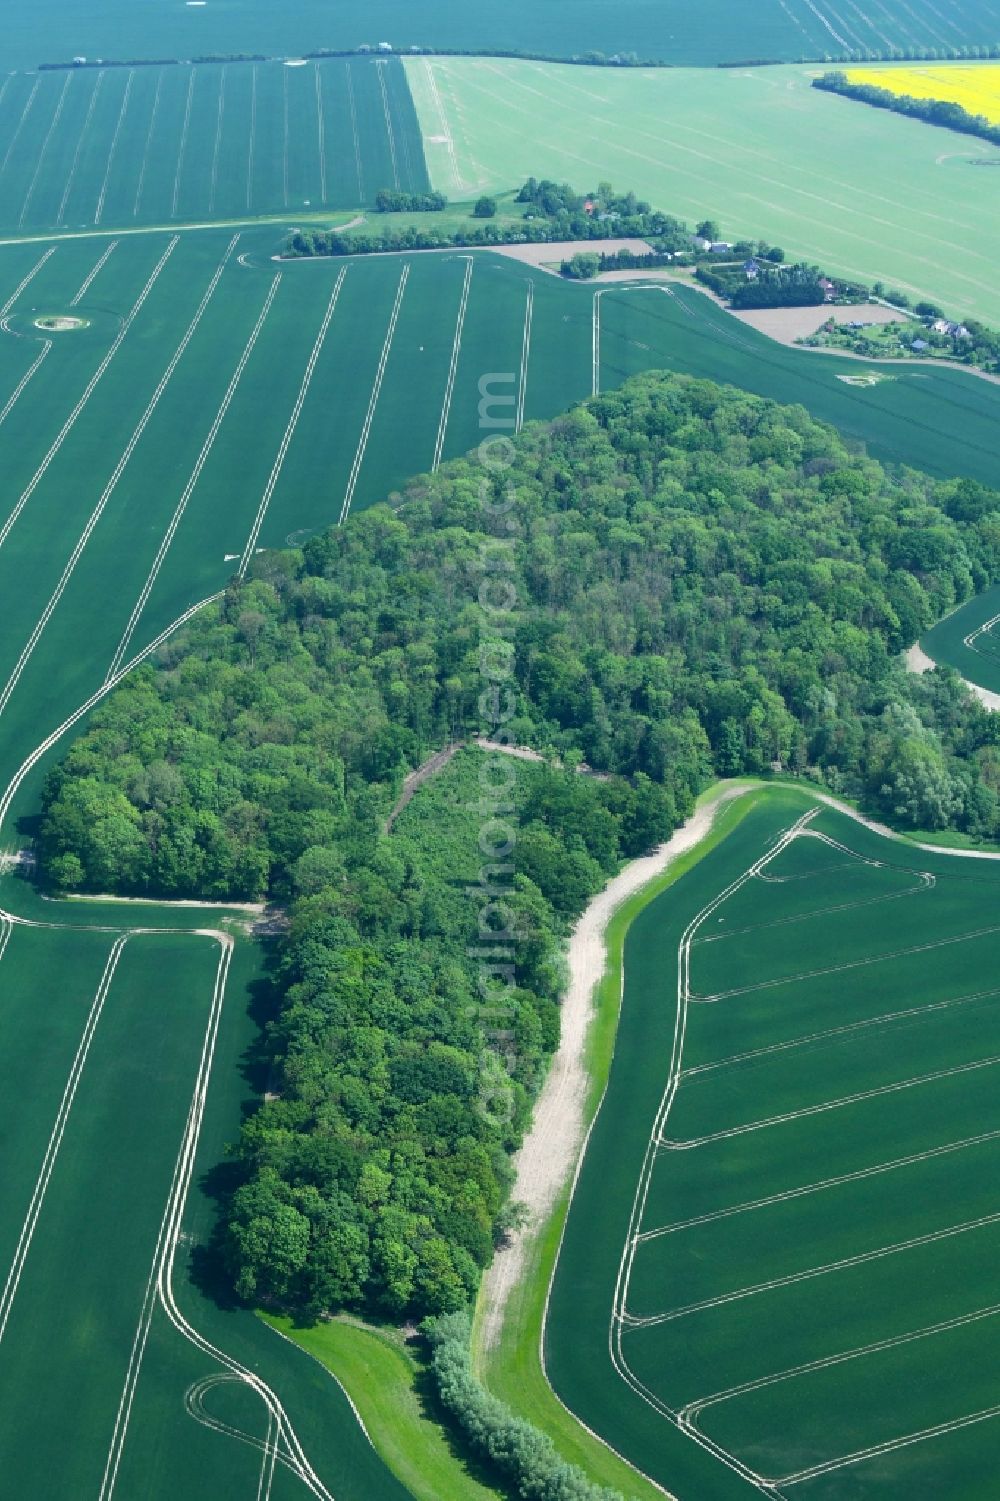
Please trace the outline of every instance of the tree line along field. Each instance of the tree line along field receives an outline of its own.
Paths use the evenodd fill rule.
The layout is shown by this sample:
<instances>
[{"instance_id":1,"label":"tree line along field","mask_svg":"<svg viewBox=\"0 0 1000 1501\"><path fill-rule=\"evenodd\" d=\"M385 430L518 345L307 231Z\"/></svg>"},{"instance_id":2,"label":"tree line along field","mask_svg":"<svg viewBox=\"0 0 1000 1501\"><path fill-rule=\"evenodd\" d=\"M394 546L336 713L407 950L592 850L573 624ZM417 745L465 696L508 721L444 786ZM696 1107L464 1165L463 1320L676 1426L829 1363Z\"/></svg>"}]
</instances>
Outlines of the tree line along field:
<instances>
[{"instance_id":1,"label":"tree line along field","mask_svg":"<svg viewBox=\"0 0 1000 1501\"><path fill-rule=\"evenodd\" d=\"M749 60L790 61L865 51L950 49L995 44L1000 38L1000 9L993 0L884 0L878 5L847 5L834 0L760 0L750 7L737 0L710 0L696 7L673 0L667 8L641 0L611 10L600 0L549 0L543 7L521 0L499 13L426 0L417 7L405 0L384 0L376 22L362 0L349 0L332 10L323 0L300 0L294 7L269 5L265 0L230 0L226 5L182 6L170 0L150 0L139 9L123 0L94 0L84 8L62 0L44 0L11 12L5 23L3 62L24 69L78 55L121 58L178 57L241 52L280 56L318 48L348 49L387 40L398 49L425 47L471 51L516 48L560 58L596 50L606 54L627 53L676 65L700 65Z\"/></svg>"},{"instance_id":2,"label":"tree line along field","mask_svg":"<svg viewBox=\"0 0 1000 1501\"><path fill-rule=\"evenodd\" d=\"M811 87L818 69L786 68L692 69L616 71L502 59L406 59L433 185L453 197L509 188L533 174L585 186L600 178L631 187L645 199L693 224L709 216L730 240L764 234L788 254L869 284L879 281L918 297L932 297L957 315L1000 324L1000 299L990 250L1000 228L995 194L988 189L994 147L882 111L869 110Z\"/></svg>"},{"instance_id":3,"label":"tree line along field","mask_svg":"<svg viewBox=\"0 0 1000 1501\"><path fill-rule=\"evenodd\" d=\"M996 1466L998 1427L994 1269L1000 1224L997 1170L1000 1136L995 1072L1000 1056L996 984L998 867L990 861L927 853L877 835L797 791L772 790L753 799L737 829L636 920L626 942L624 1000L610 1083L576 1190L550 1303L546 1341L548 1374L570 1409L680 1498L716 1501L758 1494L831 1500L919 1493L972 1501Z\"/></svg>"},{"instance_id":4,"label":"tree line along field","mask_svg":"<svg viewBox=\"0 0 1000 1501\"><path fill-rule=\"evenodd\" d=\"M390 494L411 474L469 450L480 439L480 376L499 371L514 423L549 416L640 369L669 365L800 400L884 453L946 471L959 429L968 472L987 479L997 464L997 391L958 372L934 372L934 385L899 380L862 393L841 383L839 362L783 349L746 330L696 292L575 287L501 256L453 254L274 263L272 235L218 229L178 236L164 232L0 246L0 451L5 477L0 566L6 625L0 645L0 773L0 850L30 839L42 775L66 743L51 736L191 606L221 589L261 546L282 546ZM60 1443L50 1462L53 1496L99 1489L107 1454L121 1452L121 1494L218 1495L220 1473L257 1477L266 1454L222 1438L211 1422L268 1438L266 1407L170 1319L171 1296L226 1355L263 1371L291 1409L295 1430L337 1501L398 1495L367 1449L334 1385L255 1322L226 1313L189 1276L187 1253L209 1238L214 1203L192 1193L171 1293L157 1239L210 1026L221 949L211 936L133 934L116 957L117 938L132 925L163 926L154 909L53 907L6 877L0 904L39 924L77 922L72 934L0 923L0 980L11 1003L7 1056L32 1109L18 1113L18 1165L0 1197L0 1284L17 1279L0 1353L9 1402L3 1461L29 1490L52 1380L52 1346L66 1330L58 1375ZM219 1028L198 1160L207 1170L235 1135L245 1083L238 1062L254 1033L244 989L254 978L250 946L239 946ZM116 1421L137 1328L149 1328L123 1442ZM112 1235L114 1257L84 1256L87 1208ZM43 334L34 319L72 311L85 324L74 332ZM271 1495L299 1493L302 1481L279 1462ZM60 1130L63 1096L77 1076L68 1123ZM188 913L185 926L215 928L220 919ZM54 992L68 996L65 1010L34 1004ZM128 1223L122 1205L143 1162L149 1183L128 1193ZM87 1046L89 1017L102 994L99 1025ZM146 1283L153 1266L154 1307L146 1325ZM49 1144L59 1147L51 1176L45 1177ZM46 1188L32 1229L38 1183ZM41 750L23 782L18 769Z\"/></svg>"},{"instance_id":5,"label":"tree line along field","mask_svg":"<svg viewBox=\"0 0 1000 1501\"><path fill-rule=\"evenodd\" d=\"M49 229L72 230L234 218L366 205L385 187L417 192L427 188L426 168L406 79L398 59L355 59L287 65L277 63L83 69L7 75L0 83L0 228L20 233Z\"/></svg>"}]
</instances>

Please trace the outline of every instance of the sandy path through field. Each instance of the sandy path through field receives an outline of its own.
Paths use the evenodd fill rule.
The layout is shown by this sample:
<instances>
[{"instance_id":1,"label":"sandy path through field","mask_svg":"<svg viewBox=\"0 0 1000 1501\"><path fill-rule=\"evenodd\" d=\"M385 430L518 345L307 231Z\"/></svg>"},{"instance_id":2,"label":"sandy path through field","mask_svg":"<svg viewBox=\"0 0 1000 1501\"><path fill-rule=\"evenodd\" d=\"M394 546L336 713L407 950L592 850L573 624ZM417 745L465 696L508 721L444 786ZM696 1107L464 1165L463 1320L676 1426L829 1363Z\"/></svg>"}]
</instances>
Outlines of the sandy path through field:
<instances>
[{"instance_id":1,"label":"sandy path through field","mask_svg":"<svg viewBox=\"0 0 1000 1501\"><path fill-rule=\"evenodd\" d=\"M531 1242L575 1172L586 1133L585 1108L589 1082L585 1061L586 1039L594 1013L593 996L606 968L605 930L613 913L622 903L705 837L722 805L748 791L746 783L722 787L654 853L629 863L588 905L574 929L568 947L569 982L562 1005L560 1041L534 1111L532 1126L513 1160L516 1176L511 1198L527 1205L528 1222L495 1257L483 1280L481 1294L481 1337L487 1349L498 1341L509 1295L522 1277Z\"/></svg>"}]
</instances>

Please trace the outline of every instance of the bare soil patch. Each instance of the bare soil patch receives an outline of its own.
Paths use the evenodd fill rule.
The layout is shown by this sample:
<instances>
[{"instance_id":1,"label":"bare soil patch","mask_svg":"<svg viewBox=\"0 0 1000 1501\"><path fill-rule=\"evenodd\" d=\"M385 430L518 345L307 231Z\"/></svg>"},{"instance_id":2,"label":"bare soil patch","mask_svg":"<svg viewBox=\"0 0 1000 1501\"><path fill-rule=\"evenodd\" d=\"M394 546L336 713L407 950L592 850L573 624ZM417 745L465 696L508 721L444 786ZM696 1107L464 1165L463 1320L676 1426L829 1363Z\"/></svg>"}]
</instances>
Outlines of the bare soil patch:
<instances>
[{"instance_id":1,"label":"bare soil patch","mask_svg":"<svg viewBox=\"0 0 1000 1501\"><path fill-rule=\"evenodd\" d=\"M547 269L554 266L578 253L614 253L620 250L627 250L637 254L651 254L653 249L645 240L634 238L628 238L500 245L488 247L497 253L541 269ZM640 273L633 271L624 274L633 278Z\"/></svg>"},{"instance_id":2,"label":"bare soil patch","mask_svg":"<svg viewBox=\"0 0 1000 1501\"><path fill-rule=\"evenodd\" d=\"M795 308L783 308L744 310L731 310L733 316L782 344L794 345L797 339L810 336L831 319L838 324L846 324L857 321L870 324L910 321L905 313L897 312L880 304L869 303L849 306L824 305Z\"/></svg>"}]
</instances>

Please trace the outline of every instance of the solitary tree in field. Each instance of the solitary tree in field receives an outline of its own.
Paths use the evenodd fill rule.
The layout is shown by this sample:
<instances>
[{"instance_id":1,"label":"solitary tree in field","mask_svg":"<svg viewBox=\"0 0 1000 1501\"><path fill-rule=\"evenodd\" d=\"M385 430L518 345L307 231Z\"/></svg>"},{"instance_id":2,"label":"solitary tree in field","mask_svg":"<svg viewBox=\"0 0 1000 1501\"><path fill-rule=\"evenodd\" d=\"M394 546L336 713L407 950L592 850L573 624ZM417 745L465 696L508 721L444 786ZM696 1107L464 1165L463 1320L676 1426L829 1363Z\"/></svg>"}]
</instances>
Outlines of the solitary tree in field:
<instances>
[{"instance_id":1,"label":"solitary tree in field","mask_svg":"<svg viewBox=\"0 0 1000 1501\"><path fill-rule=\"evenodd\" d=\"M478 218L491 218L495 216L497 211L497 205L496 200L493 196L484 195L479 198L474 207L474 216Z\"/></svg>"},{"instance_id":2,"label":"solitary tree in field","mask_svg":"<svg viewBox=\"0 0 1000 1501\"><path fill-rule=\"evenodd\" d=\"M567 264L568 275L576 279L591 279L597 275L600 269L600 259L598 254L591 252L577 252Z\"/></svg>"}]
</instances>

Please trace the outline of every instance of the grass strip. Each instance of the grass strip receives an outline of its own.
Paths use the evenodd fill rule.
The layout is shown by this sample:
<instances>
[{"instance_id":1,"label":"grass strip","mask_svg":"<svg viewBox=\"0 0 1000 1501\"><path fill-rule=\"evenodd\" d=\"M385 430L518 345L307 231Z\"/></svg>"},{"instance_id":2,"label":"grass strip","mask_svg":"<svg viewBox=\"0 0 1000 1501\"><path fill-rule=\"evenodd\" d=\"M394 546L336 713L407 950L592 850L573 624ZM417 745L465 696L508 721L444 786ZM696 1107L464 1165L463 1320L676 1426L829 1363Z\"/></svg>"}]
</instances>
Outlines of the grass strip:
<instances>
[{"instance_id":1,"label":"grass strip","mask_svg":"<svg viewBox=\"0 0 1000 1501\"><path fill-rule=\"evenodd\" d=\"M402 1331L378 1329L355 1320L336 1318L309 1328L296 1326L290 1319L261 1313L262 1320L318 1360L344 1388L356 1408L378 1455L418 1501L496 1501L502 1493L484 1482L475 1471L475 1461L464 1459L458 1439L451 1441L436 1412L429 1373L407 1345Z\"/></svg>"},{"instance_id":2,"label":"grass strip","mask_svg":"<svg viewBox=\"0 0 1000 1501\"><path fill-rule=\"evenodd\" d=\"M562 1405L549 1384L541 1358L546 1305L572 1195L569 1184L546 1222L536 1232L526 1254L526 1272L508 1300L499 1341L487 1351L480 1342L482 1307L477 1308L473 1331L473 1359L476 1373L489 1390L550 1436L565 1459L581 1467L594 1481L616 1489L636 1501L652 1501L663 1496L661 1488L637 1472ZM595 993L595 1010L588 1034L586 1060L590 1083L584 1122L588 1130L600 1108L613 1058L620 1011L625 941L632 922L644 908L674 884L734 830L768 790L764 785L746 782L747 794L721 807L706 837L623 903L612 916L605 933L607 956L605 971ZM698 807L717 794L718 783L699 797Z\"/></svg>"}]
</instances>

